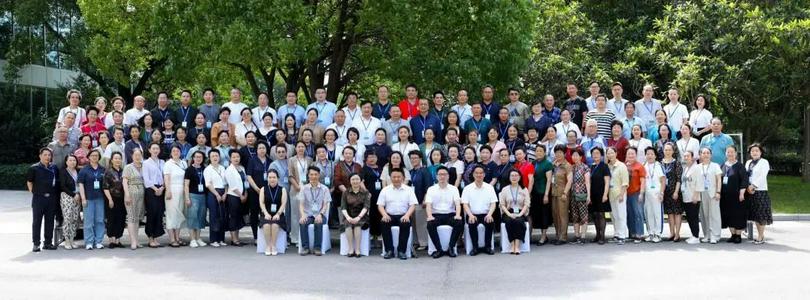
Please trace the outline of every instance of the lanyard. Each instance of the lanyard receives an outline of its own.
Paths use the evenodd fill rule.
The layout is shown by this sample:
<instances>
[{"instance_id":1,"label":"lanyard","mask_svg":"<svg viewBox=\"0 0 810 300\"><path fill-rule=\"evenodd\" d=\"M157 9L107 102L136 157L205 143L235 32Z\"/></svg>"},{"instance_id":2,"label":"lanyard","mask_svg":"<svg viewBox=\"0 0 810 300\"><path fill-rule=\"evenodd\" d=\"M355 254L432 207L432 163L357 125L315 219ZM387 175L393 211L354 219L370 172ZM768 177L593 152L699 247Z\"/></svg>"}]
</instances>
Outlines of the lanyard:
<instances>
[{"instance_id":1,"label":"lanyard","mask_svg":"<svg viewBox=\"0 0 810 300\"><path fill-rule=\"evenodd\" d=\"M277 185L274 187L270 186L268 182L268 191L270 191L271 195L270 193L271 203L277 204L275 203L279 202L281 202L276 200L278 192L280 189L278 185Z\"/></svg>"},{"instance_id":2,"label":"lanyard","mask_svg":"<svg viewBox=\"0 0 810 300\"><path fill-rule=\"evenodd\" d=\"M420 115L421 116L417 116L417 119L420 120L420 121L422 125L422 131L425 131L427 129L426 122L427 117L426 116L424 117Z\"/></svg>"},{"instance_id":3,"label":"lanyard","mask_svg":"<svg viewBox=\"0 0 810 300\"><path fill-rule=\"evenodd\" d=\"M518 194L519 190L514 188L513 186L510 186L510 191L512 195L512 208L516 208L518 204Z\"/></svg>"},{"instance_id":4,"label":"lanyard","mask_svg":"<svg viewBox=\"0 0 810 300\"><path fill-rule=\"evenodd\" d=\"M306 145L305 151L305 155L311 157L315 156L314 155L313 145L312 143L308 143L310 144Z\"/></svg>"},{"instance_id":5,"label":"lanyard","mask_svg":"<svg viewBox=\"0 0 810 300\"><path fill-rule=\"evenodd\" d=\"M654 177L655 168L656 164L654 163L653 163L651 168L649 167L650 165L649 163L645 163L645 168L647 172L647 176L648 180L652 180Z\"/></svg>"},{"instance_id":6,"label":"lanyard","mask_svg":"<svg viewBox=\"0 0 810 300\"><path fill-rule=\"evenodd\" d=\"M679 107L678 105L675 105L675 107L669 115L668 113L668 120L671 120L673 115L678 111Z\"/></svg>"},{"instance_id":7,"label":"lanyard","mask_svg":"<svg viewBox=\"0 0 810 300\"><path fill-rule=\"evenodd\" d=\"M334 161L335 159L335 150L329 150L328 148L326 149L327 153L327 157L329 161Z\"/></svg>"},{"instance_id":8,"label":"lanyard","mask_svg":"<svg viewBox=\"0 0 810 300\"><path fill-rule=\"evenodd\" d=\"M442 110L438 110L434 107L433 109L435 114L439 117L440 120L444 120L444 111Z\"/></svg>"},{"instance_id":9,"label":"lanyard","mask_svg":"<svg viewBox=\"0 0 810 300\"><path fill-rule=\"evenodd\" d=\"M642 101L642 103L647 110L649 114L654 116L653 107L654 109L654 103L651 99L649 107L646 102L647 101Z\"/></svg>"},{"instance_id":10,"label":"lanyard","mask_svg":"<svg viewBox=\"0 0 810 300\"><path fill-rule=\"evenodd\" d=\"M353 113L352 111L350 114L350 118L352 119L352 123L353 122L356 116L356 114L358 110L359 109L355 108ZM348 107L346 108L347 112L351 111L351 109L349 109Z\"/></svg>"},{"instance_id":11,"label":"lanyard","mask_svg":"<svg viewBox=\"0 0 810 300\"><path fill-rule=\"evenodd\" d=\"M390 102L383 106L384 105L377 103L379 104L375 107L380 113L380 115L383 119L387 113L388 113L390 109L391 104Z\"/></svg>"},{"instance_id":12,"label":"lanyard","mask_svg":"<svg viewBox=\"0 0 810 300\"><path fill-rule=\"evenodd\" d=\"M456 111L459 115L459 118L461 118L463 119L464 114L467 110L467 108L468 107L459 105ZM462 108L464 109L462 110L458 110Z\"/></svg>"},{"instance_id":13,"label":"lanyard","mask_svg":"<svg viewBox=\"0 0 810 300\"><path fill-rule=\"evenodd\" d=\"M481 120L476 121L475 118L472 118L472 123L476 130L476 131L480 132L480 124L483 120L483 118L481 118Z\"/></svg>"},{"instance_id":14,"label":"lanyard","mask_svg":"<svg viewBox=\"0 0 810 300\"><path fill-rule=\"evenodd\" d=\"M622 112L623 110L623 102L620 100L622 99L615 99L614 104L614 111L615 109L617 116L621 110Z\"/></svg>"},{"instance_id":15,"label":"lanyard","mask_svg":"<svg viewBox=\"0 0 810 300\"><path fill-rule=\"evenodd\" d=\"M168 110L162 110L159 108L158 107L158 111L161 116L162 121L161 123L165 122L166 118L167 120Z\"/></svg>"},{"instance_id":16,"label":"lanyard","mask_svg":"<svg viewBox=\"0 0 810 300\"><path fill-rule=\"evenodd\" d=\"M330 161L325 162L327 163L320 162L322 163L319 163L322 170L323 170L325 178L330 176L330 172L333 168L332 167L332 162Z\"/></svg>"},{"instance_id":17,"label":"lanyard","mask_svg":"<svg viewBox=\"0 0 810 300\"><path fill-rule=\"evenodd\" d=\"M508 129L509 123L507 122L504 126L504 124L499 122L499 126L498 130L500 134L501 138L503 138L506 136L506 132Z\"/></svg>"},{"instance_id":18,"label":"lanyard","mask_svg":"<svg viewBox=\"0 0 810 300\"><path fill-rule=\"evenodd\" d=\"M181 105L180 109L183 114L183 120L182 118L181 122L185 122L185 121L190 110L190 107L185 108L185 110Z\"/></svg>"},{"instance_id":19,"label":"lanyard","mask_svg":"<svg viewBox=\"0 0 810 300\"><path fill-rule=\"evenodd\" d=\"M195 167L195 170L197 174L198 179L198 183L202 184L203 182L204 184L203 172L201 167Z\"/></svg>"},{"instance_id":20,"label":"lanyard","mask_svg":"<svg viewBox=\"0 0 810 300\"><path fill-rule=\"evenodd\" d=\"M484 109L486 115L487 114L491 114L491 111L490 113L491 107L495 104L492 102L488 105L482 102L481 104Z\"/></svg>"},{"instance_id":21,"label":"lanyard","mask_svg":"<svg viewBox=\"0 0 810 300\"><path fill-rule=\"evenodd\" d=\"M310 190L311 200L313 204L316 203L317 199L319 199L322 193L322 191L319 187L310 187ZM317 190L317 194L313 191L313 190Z\"/></svg>"},{"instance_id":22,"label":"lanyard","mask_svg":"<svg viewBox=\"0 0 810 300\"><path fill-rule=\"evenodd\" d=\"M365 132L367 133L369 127L373 121L374 120L370 118L370 119L367 125L366 123L362 116L361 117L361 123L364 127Z\"/></svg>"}]
</instances>

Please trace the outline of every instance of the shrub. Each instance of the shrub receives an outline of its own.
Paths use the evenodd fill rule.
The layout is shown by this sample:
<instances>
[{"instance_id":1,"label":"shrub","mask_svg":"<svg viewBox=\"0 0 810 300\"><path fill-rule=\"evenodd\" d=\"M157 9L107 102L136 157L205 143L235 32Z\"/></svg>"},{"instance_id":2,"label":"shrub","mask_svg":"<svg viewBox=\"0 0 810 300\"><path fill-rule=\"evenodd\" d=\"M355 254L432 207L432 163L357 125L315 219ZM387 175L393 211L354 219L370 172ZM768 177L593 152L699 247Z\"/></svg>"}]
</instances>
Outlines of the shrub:
<instances>
[{"instance_id":1,"label":"shrub","mask_svg":"<svg viewBox=\"0 0 810 300\"><path fill-rule=\"evenodd\" d=\"M0 189L9 190L26 190L26 173L31 164L15 164L13 165L0 165Z\"/></svg>"}]
</instances>

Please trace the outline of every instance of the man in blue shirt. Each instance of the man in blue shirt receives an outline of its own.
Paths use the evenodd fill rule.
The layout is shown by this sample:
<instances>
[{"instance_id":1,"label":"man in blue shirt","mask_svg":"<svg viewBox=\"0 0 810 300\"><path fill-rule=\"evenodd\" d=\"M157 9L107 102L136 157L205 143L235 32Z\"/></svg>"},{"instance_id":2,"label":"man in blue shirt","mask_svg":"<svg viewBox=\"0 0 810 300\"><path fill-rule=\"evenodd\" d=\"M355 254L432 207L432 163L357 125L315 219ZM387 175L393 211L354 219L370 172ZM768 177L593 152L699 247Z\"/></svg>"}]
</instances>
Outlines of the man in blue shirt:
<instances>
[{"instance_id":1,"label":"man in blue shirt","mask_svg":"<svg viewBox=\"0 0 810 300\"><path fill-rule=\"evenodd\" d=\"M418 103L419 115L416 116L410 119L410 126L413 132L413 139L416 144L422 144L425 140L424 133L427 128L431 129L436 133L438 133L437 140L441 141L443 136L441 129L441 121L435 115L429 114L429 104L427 99L420 99Z\"/></svg>"},{"instance_id":2,"label":"man in blue shirt","mask_svg":"<svg viewBox=\"0 0 810 300\"><path fill-rule=\"evenodd\" d=\"M478 138L478 142L482 144L486 144L486 136L491 126L490 120L482 116L482 104L478 103L472 104L472 110L473 116L464 124L464 128L465 132L475 131L479 132Z\"/></svg>"},{"instance_id":3,"label":"man in blue shirt","mask_svg":"<svg viewBox=\"0 0 810 300\"><path fill-rule=\"evenodd\" d=\"M390 114L390 110L393 105L388 98L390 94L387 85L380 85L377 91L378 103L373 104L372 115L382 121L388 120L391 118Z\"/></svg>"},{"instance_id":4,"label":"man in blue shirt","mask_svg":"<svg viewBox=\"0 0 810 300\"><path fill-rule=\"evenodd\" d=\"M33 217L32 232L33 252L40 252L41 228L44 219L45 227L44 231L45 243L42 249L51 250L57 250L53 243L53 233L55 216L59 206L58 184L59 180L57 167L51 163L53 153L51 149L47 148L43 148L39 150L40 162L31 166L26 174L27 188L32 194L32 205Z\"/></svg>"},{"instance_id":5,"label":"man in blue shirt","mask_svg":"<svg viewBox=\"0 0 810 300\"><path fill-rule=\"evenodd\" d=\"M485 85L482 89L482 101L481 106L483 111L484 117L490 121L497 120L499 111L501 107L499 104L493 101L494 92L494 88L490 85Z\"/></svg>"},{"instance_id":6,"label":"man in blue shirt","mask_svg":"<svg viewBox=\"0 0 810 300\"><path fill-rule=\"evenodd\" d=\"M712 153L711 161L720 165L721 165L726 161L725 150L728 147L734 145L734 142L731 137L726 134L722 133L723 126L722 121L718 118L713 118L711 122L711 127L712 133L702 138L700 145L701 148L707 148L711 149Z\"/></svg>"},{"instance_id":7,"label":"man in blue shirt","mask_svg":"<svg viewBox=\"0 0 810 300\"><path fill-rule=\"evenodd\" d=\"M276 117L276 124L283 125L287 114L293 114L295 117L297 126L301 126L304 122L306 111L303 107L297 104L297 100L298 100L296 92L292 91L286 91L286 104L278 108L278 113Z\"/></svg>"},{"instance_id":8,"label":"man in blue shirt","mask_svg":"<svg viewBox=\"0 0 810 300\"><path fill-rule=\"evenodd\" d=\"M326 92L324 88L320 87L315 90L315 94L316 102L312 103L307 106L306 111L315 108L318 112L318 125L325 127L333 123L334 115L337 110L337 108L335 104L326 100Z\"/></svg>"}]
</instances>

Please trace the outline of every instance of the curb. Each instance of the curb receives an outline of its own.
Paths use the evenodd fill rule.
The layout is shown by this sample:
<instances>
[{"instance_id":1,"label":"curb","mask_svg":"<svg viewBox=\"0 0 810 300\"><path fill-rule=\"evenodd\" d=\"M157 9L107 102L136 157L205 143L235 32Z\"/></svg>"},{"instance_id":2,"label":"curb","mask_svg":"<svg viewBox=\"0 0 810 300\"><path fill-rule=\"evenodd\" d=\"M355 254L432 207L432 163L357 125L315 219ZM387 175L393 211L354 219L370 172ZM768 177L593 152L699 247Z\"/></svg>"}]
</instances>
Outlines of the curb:
<instances>
[{"instance_id":1,"label":"curb","mask_svg":"<svg viewBox=\"0 0 810 300\"><path fill-rule=\"evenodd\" d=\"M810 214L774 214L773 217L774 221L810 221Z\"/></svg>"}]
</instances>

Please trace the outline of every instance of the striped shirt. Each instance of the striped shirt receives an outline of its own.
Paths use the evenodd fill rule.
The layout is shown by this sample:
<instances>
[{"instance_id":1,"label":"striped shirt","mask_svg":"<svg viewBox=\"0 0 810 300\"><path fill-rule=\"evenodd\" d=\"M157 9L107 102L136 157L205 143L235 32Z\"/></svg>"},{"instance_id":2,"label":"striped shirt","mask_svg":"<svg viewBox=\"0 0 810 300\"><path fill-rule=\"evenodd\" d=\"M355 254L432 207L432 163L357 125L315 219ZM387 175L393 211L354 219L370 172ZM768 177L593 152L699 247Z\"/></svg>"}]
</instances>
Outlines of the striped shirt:
<instances>
[{"instance_id":1,"label":"striped shirt","mask_svg":"<svg viewBox=\"0 0 810 300\"><path fill-rule=\"evenodd\" d=\"M611 136L611 123L615 118L615 114L611 111L605 109L605 112L599 112L596 110L592 110L587 113L586 118L586 122L591 119L596 120L598 128L597 133L602 136Z\"/></svg>"}]
</instances>

